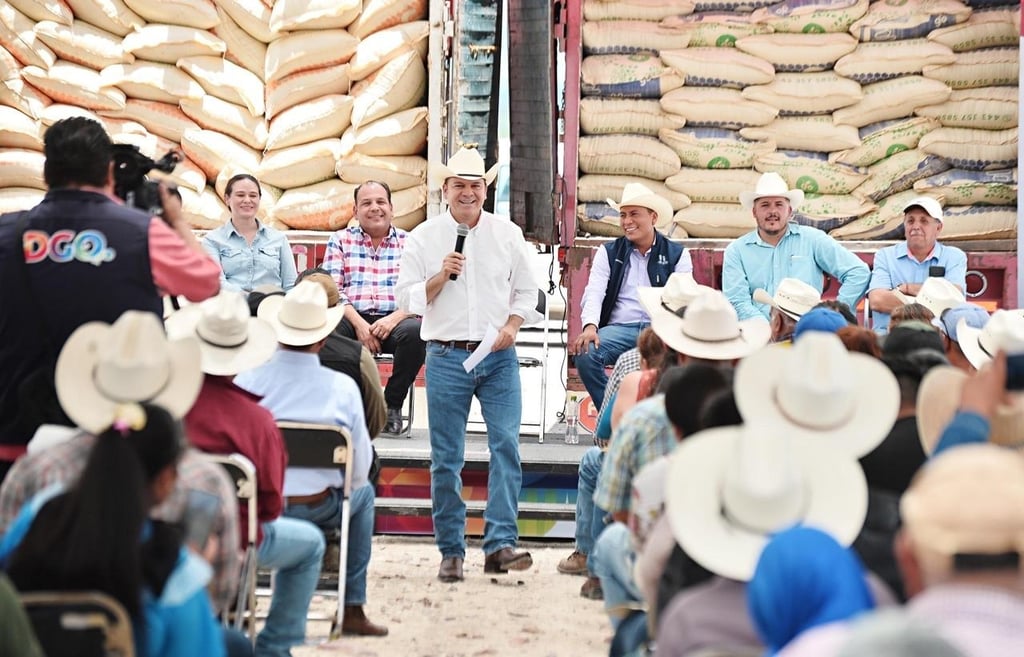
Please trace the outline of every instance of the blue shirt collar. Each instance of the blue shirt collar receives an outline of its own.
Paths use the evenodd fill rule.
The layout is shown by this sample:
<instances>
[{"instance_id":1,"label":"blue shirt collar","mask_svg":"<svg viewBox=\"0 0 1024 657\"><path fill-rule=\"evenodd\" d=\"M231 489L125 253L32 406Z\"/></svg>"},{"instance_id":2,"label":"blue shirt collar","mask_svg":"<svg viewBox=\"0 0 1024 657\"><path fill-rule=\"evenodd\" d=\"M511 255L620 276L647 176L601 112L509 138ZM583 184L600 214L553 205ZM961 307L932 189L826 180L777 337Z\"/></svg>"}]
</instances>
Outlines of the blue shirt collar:
<instances>
[{"instance_id":1,"label":"blue shirt collar","mask_svg":"<svg viewBox=\"0 0 1024 657\"><path fill-rule=\"evenodd\" d=\"M906 241L901 241L895 245L895 254L897 258L911 258ZM941 242L936 241L936 243L929 257L924 262L933 259L939 259L941 256L943 248L944 248Z\"/></svg>"}]
</instances>

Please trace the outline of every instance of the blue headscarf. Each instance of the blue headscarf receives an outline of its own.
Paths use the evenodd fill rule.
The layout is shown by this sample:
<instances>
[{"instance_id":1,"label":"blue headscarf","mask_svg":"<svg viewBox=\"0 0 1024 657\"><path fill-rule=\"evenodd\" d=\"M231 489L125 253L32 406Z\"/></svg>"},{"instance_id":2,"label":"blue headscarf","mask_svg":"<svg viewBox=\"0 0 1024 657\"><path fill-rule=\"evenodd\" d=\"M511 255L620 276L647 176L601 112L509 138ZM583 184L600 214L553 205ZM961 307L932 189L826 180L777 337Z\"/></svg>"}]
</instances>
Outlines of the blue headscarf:
<instances>
[{"instance_id":1,"label":"blue headscarf","mask_svg":"<svg viewBox=\"0 0 1024 657\"><path fill-rule=\"evenodd\" d=\"M851 618L876 606L865 579L865 570L858 557L850 550L843 547L827 533L808 527L796 527L776 534L763 550L747 590L748 609L760 637L769 649L769 654L775 654L804 631L814 627Z\"/></svg>"}]
</instances>

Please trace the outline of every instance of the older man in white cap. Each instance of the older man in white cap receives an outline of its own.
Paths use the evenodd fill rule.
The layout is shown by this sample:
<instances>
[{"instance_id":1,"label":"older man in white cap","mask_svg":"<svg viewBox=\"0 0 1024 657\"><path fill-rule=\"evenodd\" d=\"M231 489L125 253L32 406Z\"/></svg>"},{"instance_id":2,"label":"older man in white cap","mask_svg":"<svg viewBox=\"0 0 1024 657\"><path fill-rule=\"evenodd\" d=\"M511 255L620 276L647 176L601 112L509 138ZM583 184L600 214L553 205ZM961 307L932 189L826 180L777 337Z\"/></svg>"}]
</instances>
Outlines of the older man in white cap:
<instances>
[{"instance_id":1,"label":"older man in white cap","mask_svg":"<svg viewBox=\"0 0 1024 657\"><path fill-rule=\"evenodd\" d=\"M642 287L663 287L673 272L685 273L693 271L690 255L682 246L661 235L657 229L668 225L672 216L672 205L640 183L629 183L623 190L621 203L607 198L608 203L619 212L624 235L596 250L587 285L583 296L581 314L581 332L569 346L582 381L596 408L602 405L608 380L604 367L613 365L620 354L636 345L639 334L651 320L639 302L638 289Z\"/></svg>"},{"instance_id":2,"label":"older man in white cap","mask_svg":"<svg viewBox=\"0 0 1024 657\"><path fill-rule=\"evenodd\" d=\"M904 229L906 241L879 250L875 255L868 295L874 323L873 328L880 332L887 331L890 312L901 305L914 302L924 282L931 277L943 278L964 292L967 266L966 254L958 248L941 244L937 241L943 227L943 214L941 204L931 197L918 196L904 206Z\"/></svg>"},{"instance_id":3,"label":"older man in white cap","mask_svg":"<svg viewBox=\"0 0 1024 657\"><path fill-rule=\"evenodd\" d=\"M304 279L285 295L269 296L262 301L257 311L258 317L272 325L280 347L268 362L239 374L234 381L241 388L261 398L260 404L270 411L276 419L339 426L348 430L352 437L353 458L350 505L350 523L345 593L341 630L344 635L384 636L388 630L369 621L365 615L367 569L370 560L374 517L374 490L368 479L373 450L365 422L358 386L351 378L321 365L317 354L343 316L344 309L339 306L328 308L327 294L322 284ZM324 531L337 531L341 524L345 481L339 469L287 468L284 475L285 516L310 521ZM304 635L305 614L292 608L287 616L292 632L279 634L293 645ZM287 655L287 646L277 642L269 655Z\"/></svg>"},{"instance_id":4,"label":"older man in white cap","mask_svg":"<svg viewBox=\"0 0 1024 657\"><path fill-rule=\"evenodd\" d=\"M442 558L437 577L445 583L464 580L466 506L461 496L461 471L464 465L466 424L473 397L478 398L485 419L490 454L485 533L483 543L485 574L527 569L533 564L530 553L514 549L518 541L518 500L523 479L519 451L519 430L522 412L521 382L515 344L518 331L524 321L537 319L537 284L529 269L523 235L517 224L482 210L488 185L494 180L497 166L488 170L477 150L463 148L430 172L434 183L441 186L449 211L420 225L408 235L402 258L396 290L400 309L422 316L421 336L426 343L426 382L431 455L431 492L435 540ZM484 357L473 366L465 366L471 354Z\"/></svg>"},{"instance_id":5,"label":"older man in white cap","mask_svg":"<svg viewBox=\"0 0 1024 657\"><path fill-rule=\"evenodd\" d=\"M770 172L761 176L754 191L740 193L740 203L752 212L757 225L757 229L735 240L725 250L722 277L723 290L742 320L758 317L769 318L769 307L755 302L753 292L759 288L773 296L783 278L797 278L821 292L825 273L841 281L837 299L854 310L867 289L870 273L866 264L822 231L791 221L793 214L805 196L801 189L791 189L778 173Z\"/></svg>"}]
</instances>

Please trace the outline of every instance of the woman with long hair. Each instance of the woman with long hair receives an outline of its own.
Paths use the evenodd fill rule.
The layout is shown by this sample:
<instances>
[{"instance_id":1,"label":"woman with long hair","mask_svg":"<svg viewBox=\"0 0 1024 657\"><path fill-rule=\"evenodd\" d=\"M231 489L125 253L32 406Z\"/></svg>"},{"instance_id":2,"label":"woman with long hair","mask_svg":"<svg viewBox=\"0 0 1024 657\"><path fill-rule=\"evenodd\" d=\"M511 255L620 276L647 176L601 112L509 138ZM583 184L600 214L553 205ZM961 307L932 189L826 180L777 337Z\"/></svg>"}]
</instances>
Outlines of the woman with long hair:
<instances>
[{"instance_id":1,"label":"woman with long hair","mask_svg":"<svg viewBox=\"0 0 1024 657\"><path fill-rule=\"evenodd\" d=\"M205 589L210 576L210 566L184 548L180 527L148 519L149 510L167 497L175 485L177 463L186 445L181 426L164 408L147 403L131 403L119 409L111 426L99 434L79 480L68 489L49 488L27 503L0 543L0 563L18 590L88 590L104 592L120 602L132 619L137 654L146 657L175 657L188 655L223 656L225 646Z\"/></svg>"},{"instance_id":2,"label":"woman with long hair","mask_svg":"<svg viewBox=\"0 0 1024 657\"><path fill-rule=\"evenodd\" d=\"M219 262L222 270L221 287L248 293L261 286L274 286L287 290L295 284L297 272L289 243L283 233L260 222L257 217L262 193L258 180L250 174L242 173L231 177L226 185L224 198L230 213L229 220L204 236L202 244L213 259Z\"/></svg>"}]
</instances>

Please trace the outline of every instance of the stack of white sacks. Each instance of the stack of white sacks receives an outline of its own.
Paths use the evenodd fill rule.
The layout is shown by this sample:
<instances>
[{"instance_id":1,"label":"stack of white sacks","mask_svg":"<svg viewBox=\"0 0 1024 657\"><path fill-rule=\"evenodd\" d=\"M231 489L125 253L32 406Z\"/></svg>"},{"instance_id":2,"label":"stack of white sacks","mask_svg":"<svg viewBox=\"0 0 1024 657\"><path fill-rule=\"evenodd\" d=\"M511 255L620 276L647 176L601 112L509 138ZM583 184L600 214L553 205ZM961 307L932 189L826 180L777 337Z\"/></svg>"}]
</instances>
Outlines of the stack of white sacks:
<instances>
[{"instance_id":1,"label":"stack of white sacks","mask_svg":"<svg viewBox=\"0 0 1024 657\"><path fill-rule=\"evenodd\" d=\"M583 231L616 235L614 211L601 202L637 177L672 202L677 236L731 238L754 229L753 217L738 204L739 191L752 188L760 172L775 171L808 195L796 219L847 240L893 238L900 232L905 200L923 192L943 199L947 207L943 239L1006 238L1016 235L1016 184L1020 7L979 0L788 0L686 0L679 2L584 0L579 202L578 213Z\"/></svg>"},{"instance_id":2,"label":"stack of white sacks","mask_svg":"<svg viewBox=\"0 0 1024 657\"><path fill-rule=\"evenodd\" d=\"M427 0L120 0L11 0L0 3L0 213L32 206L43 196L42 136L47 126L70 115L86 115L101 121L116 143L132 143L152 159L179 147L186 157L171 176L181 189L185 212L195 228L213 228L228 219L222 186L238 172L250 172L263 182L262 218L280 228L335 230L352 220L352 188L370 178L387 181L394 190L396 223L411 228L426 217L426 110Z\"/></svg>"}]
</instances>

